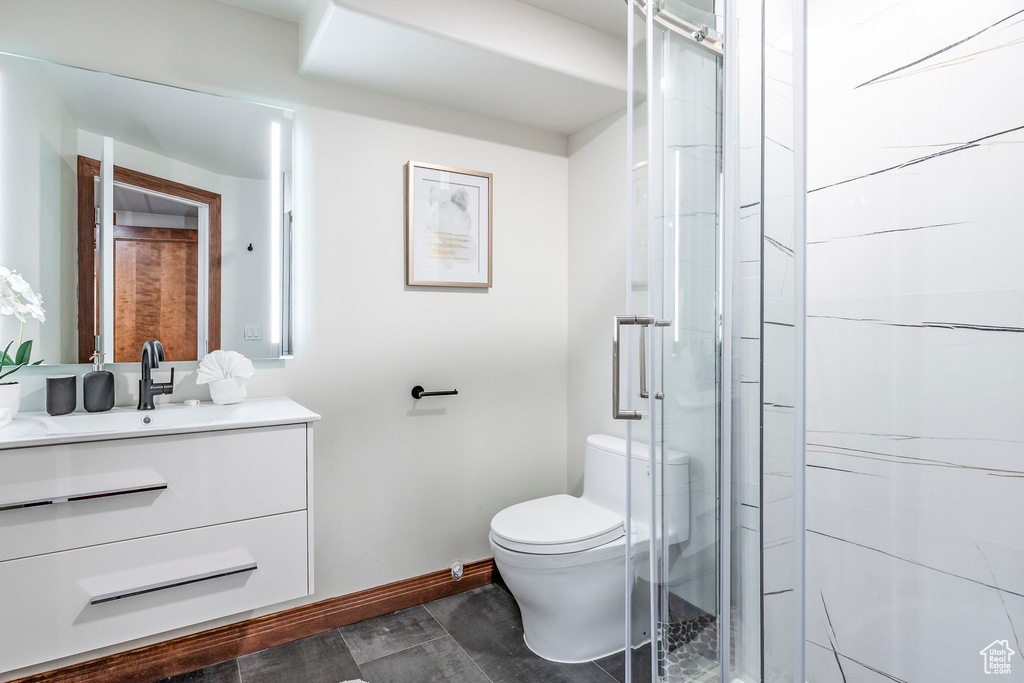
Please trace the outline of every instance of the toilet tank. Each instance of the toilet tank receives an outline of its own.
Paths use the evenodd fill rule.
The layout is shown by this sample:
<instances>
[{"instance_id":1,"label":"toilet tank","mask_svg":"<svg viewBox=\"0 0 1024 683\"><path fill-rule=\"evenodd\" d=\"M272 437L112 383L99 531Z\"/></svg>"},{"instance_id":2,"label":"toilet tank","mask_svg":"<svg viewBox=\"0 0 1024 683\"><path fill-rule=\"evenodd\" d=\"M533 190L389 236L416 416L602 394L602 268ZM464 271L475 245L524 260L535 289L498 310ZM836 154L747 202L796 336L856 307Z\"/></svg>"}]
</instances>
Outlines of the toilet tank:
<instances>
[{"instance_id":1,"label":"toilet tank","mask_svg":"<svg viewBox=\"0 0 1024 683\"><path fill-rule=\"evenodd\" d=\"M583 498L625 516L626 494L626 440L608 435L591 435L586 442L585 453ZM657 498L663 504L667 538L670 544L686 541L689 536L689 459L687 455L669 449L666 453L664 490ZM642 443L634 443L632 451L632 521L649 526L651 508L649 447Z\"/></svg>"}]
</instances>

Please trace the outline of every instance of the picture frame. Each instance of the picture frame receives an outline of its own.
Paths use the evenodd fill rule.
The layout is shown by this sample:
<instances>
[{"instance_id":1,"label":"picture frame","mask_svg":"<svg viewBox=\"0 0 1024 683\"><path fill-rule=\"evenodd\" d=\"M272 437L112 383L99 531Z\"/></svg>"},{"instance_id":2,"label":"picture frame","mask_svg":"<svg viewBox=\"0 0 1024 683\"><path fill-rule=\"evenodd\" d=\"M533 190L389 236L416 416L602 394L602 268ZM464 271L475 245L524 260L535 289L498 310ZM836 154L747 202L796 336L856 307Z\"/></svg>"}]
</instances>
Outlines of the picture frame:
<instances>
[{"instance_id":1,"label":"picture frame","mask_svg":"<svg viewBox=\"0 0 1024 683\"><path fill-rule=\"evenodd\" d=\"M492 173L418 162L409 160L406 167L406 285L413 286L453 287L492 287Z\"/></svg>"}]
</instances>

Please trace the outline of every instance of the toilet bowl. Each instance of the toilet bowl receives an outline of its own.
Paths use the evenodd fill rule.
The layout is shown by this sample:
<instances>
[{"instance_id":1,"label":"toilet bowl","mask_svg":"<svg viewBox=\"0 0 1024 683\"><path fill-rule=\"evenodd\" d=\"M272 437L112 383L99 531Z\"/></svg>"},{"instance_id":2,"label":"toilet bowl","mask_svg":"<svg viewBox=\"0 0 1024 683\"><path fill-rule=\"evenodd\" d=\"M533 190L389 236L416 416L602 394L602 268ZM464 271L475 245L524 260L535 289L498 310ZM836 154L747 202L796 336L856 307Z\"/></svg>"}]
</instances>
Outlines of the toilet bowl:
<instances>
[{"instance_id":1,"label":"toilet bowl","mask_svg":"<svg viewBox=\"0 0 1024 683\"><path fill-rule=\"evenodd\" d=\"M606 435L591 435L586 442L583 495L579 498L562 494L526 501L500 511L492 520L489 539L497 569L521 609L526 646L541 657L558 662L584 662L612 654L625 648L626 553L646 548L650 505L648 449L641 444L634 445L632 455L633 513L629 534L625 527L626 481L626 441ZM666 531L671 543L686 540L689 530L688 458L672 453L665 463ZM643 635L639 623L632 638L635 646Z\"/></svg>"}]
</instances>

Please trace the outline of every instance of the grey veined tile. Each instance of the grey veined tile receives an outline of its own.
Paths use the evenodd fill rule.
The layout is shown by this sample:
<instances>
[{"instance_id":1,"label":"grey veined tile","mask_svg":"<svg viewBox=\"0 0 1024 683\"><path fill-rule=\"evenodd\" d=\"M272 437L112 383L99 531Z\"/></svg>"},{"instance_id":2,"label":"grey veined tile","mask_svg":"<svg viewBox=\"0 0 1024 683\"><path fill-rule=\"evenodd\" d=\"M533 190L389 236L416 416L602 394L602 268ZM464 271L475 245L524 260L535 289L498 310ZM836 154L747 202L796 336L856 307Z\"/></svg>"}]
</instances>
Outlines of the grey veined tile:
<instances>
[{"instance_id":1,"label":"grey veined tile","mask_svg":"<svg viewBox=\"0 0 1024 683\"><path fill-rule=\"evenodd\" d=\"M447 635L374 660L361 666L365 679L373 683L489 683L488 679L466 653L451 637Z\"/></svg>"},{"instance_id":2,"label":"grey veined tile","mask_svg":"<svg viewBox=\"0 0 1024 683\"><path fill-rule=\"evenodd\" d=\"M362 677L360 670L339 632L333 630L250 654L237 659L242 683L277 683L283 681L293 681L305 683L334 683Z\"/></svg>"},{"instance_id":3,"label":"grey veined tile","mask_svg":"<svg viewBox=\"0 0 1024 683\"><path fill-rule=\"evenodd\" d=\"M357 623L339 629L357 664L362 664L426 642L445 635L445 631L422 605L410 608Z\"/></svg>"},{"instance_id":4,"label":"grey veined tile","mask_svg":"<svg viewBox=\"0 0 1024 683\"><path fill-rule=\"evenodd\" d=\"M157 683L239 683L240 679L238 669L237 660L230 660L194 671L164 679Z\"/></svg>"},{"instance_id":5,"label":"grey veined tile","mask_svg":"<svg viewBox=\"0 0 1024 683\"><path fill-rule=\"evenodd\" d=\"M495 585L490 585L429 603L427 609L468 654L493 683L527 682L532 683L612 683L614 677L592 662L577 664L565 664L548 661L534 654L525 644L519 610L513 598Z\"/></svg>"}]
</instances>

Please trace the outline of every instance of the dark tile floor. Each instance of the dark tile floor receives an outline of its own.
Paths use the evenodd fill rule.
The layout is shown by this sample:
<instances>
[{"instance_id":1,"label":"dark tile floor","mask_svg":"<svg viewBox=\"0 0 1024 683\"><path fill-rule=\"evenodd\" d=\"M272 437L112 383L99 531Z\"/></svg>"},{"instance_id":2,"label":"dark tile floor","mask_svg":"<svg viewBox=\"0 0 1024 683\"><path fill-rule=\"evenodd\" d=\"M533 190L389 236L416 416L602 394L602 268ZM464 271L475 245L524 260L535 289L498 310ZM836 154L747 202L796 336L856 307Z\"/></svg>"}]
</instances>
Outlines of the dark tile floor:
<instances>
[{"instance_id":1,"label":"dark tile floor","mask_svg":"<svg viewBox=\"0 0 1024 683\"><path fill-rule=\"evenodd\" d=\"M267 683L283 681L299 683L339 683L359 678L370 683L604 683L623 682L624 657L622 653L593 662L578 664L559 664L542 659L531 652L524 643L520 614L514 599L500 585L492 584L481 588L282 645L168 679L160 683ZM646 656L637 656L640 663L650 658Z\"/></svg>"}]
</instances>

